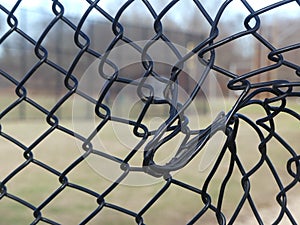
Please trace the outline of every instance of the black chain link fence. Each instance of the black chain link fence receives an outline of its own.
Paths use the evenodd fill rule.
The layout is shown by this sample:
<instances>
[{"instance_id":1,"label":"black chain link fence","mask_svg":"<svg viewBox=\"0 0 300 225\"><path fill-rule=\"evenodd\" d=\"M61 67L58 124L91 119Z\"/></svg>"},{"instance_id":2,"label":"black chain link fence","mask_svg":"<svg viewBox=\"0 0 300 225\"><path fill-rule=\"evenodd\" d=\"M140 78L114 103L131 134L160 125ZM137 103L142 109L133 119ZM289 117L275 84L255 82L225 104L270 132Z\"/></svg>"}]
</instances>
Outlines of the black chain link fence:
<instances>
[{"instance_id":1,"label":"black chain link fence","mask_svg":"<svg viewBox=\"0 0 300 225\"><path fill-rule=\"evenodd\" d=\"M286 58L286 54L299 51L300 43L292 43L279 47L261 33L261 17L290 3L299 8L300 1L284 0L256 11L246 0L239 1L247 15L243 20L244 30L221 37L220 20L233 1L226 1L215 8L215 17L211 15L200 1L194 0L192 6L210 27L207 36L201 34L196 42L193 34L194 43L184 55L164 31L168 28L164 19L180 1L169 1L159 12L148 0L140 1L152 17L153 34L143 45L131 40L131 34L126 32L126 24L120 20L135 1L131 0L121 4L113 16L102 8L99 1L86 0L87 6L85 12L78 21L71 20L64 12L66 7L60 2L53 0L52 5L52 19L35 38L20 28L21 17L15 15L23 1L17 1L11 9L0 4L1 14L5 16L7 26L0 39L1 46L12 36L17 35L32 51L34 62L20 78L1 65L1 81L9 86L0 94L9 101L1 104L0 123L1 144L0 153L8 145L18 150L5 155L1 153L2 163L12 157L24 157L11 169L5 170L6 163L1 164L0 203L0 224L8 224L5 219L10 213L26 215L31 224L64 224L65 215L75 218L73 199L65 196L70 190L75 190L78 196L86 195L95 208L82 209L85 213L80 220L72 223L85 224L101 224L100 220L105 211L110 210L113 215L104 224L214 224L254 223L261 224L300 223L298 216L300 169L300 160L298 138L300 116L298 107L300 64ZM192 103L204 101L203 97L198 99L206 80L211 76L212 71L220 78L227 91L239 94L230 109L222 111L205 126L194 128L192 122L193 118L187 112ZM220 52L227 51L222 57L230 56L231 43L249 36L267 52L261 56L267 62L245 72L218 65ZM29 144L13 132L5 132L12 122L4 120L23 104L39 115L38 123L47 128ZM66 161L67 165L60 169L39 156L40 146L54 135L79 143L78 157ZM69 41L77 48L68 67L59 63L64 59L53 60L44 44L47 37L59 22L74 33ZM84 134L66 123L59 111L75 98L83 101L94 119L94 129ZM99 179L93 187L84 180L93 173L84 174L83 181L76 180L76 176L81 167L91 158L113 163L116 174L110 184L104 187ZM109 139L104 131L114 123L128 127L136 143L129 151L125 151L119 146L114 149L114 143L109 143L110 152L95 147L94 143L96 138ZM101 38L95 40L83 30L85 22L92 11L105 19L109 24L113 37L102 52L93 48L91 42L101 42ZM28 83L39 78L41 69L55 71L55 75L48 75L40 85L46 91L54 77L60 77L55 85L60 85L64 88L58 91L59 99L49 107L45 107L43 102L36 99ZM118 116L113 108L113 102L124 86L134 91L139 101L139 106L131 116ZM210 166L206 171L204 178L199 175L193 163L218 133L225 138ZM80 88L83 70L79 68L88 56L91 61L100 59L96 75L105 81L97 85L97 81L89 83L97 92L95 96ZM124 72L119 64L110 58L111 53L122 45L126 43L139 57L139 67ZM149 50L159 42L164 43L177 61L162 73ZM146 193L138 194L139 186L124 193L119 190L134 173L159 183ZM195 82L186 88L184 68L192 59L202 67ZM56 145L53 140L47 147L47 158L55 157L58 151L62 154L67 154L68 148L76 148L71 143L64 146ZM18 177L28 175L27 169L33 166L43 175L32 183L30 179L17 183ZM181 137L179 146L169 150L169 160L160 161L161 149ZM161 114L166 115L163 122L151 130L148 119ZM65 205L58 211L49 215L49 211L60 197L64 199ZM22 187L26 182L33 189L26 194L15 193L16 186ZM34 132L33 120L27 120L23 134ZM43 182L52 187L51 192L36 188ZM28 197L32 192L43 193L40 201ZM162 94L157 95L154 82L164 85ZM181 85L189 96L182 101L179 95ZM192 173L180 177L180 171L192 166ZM260 199L273 199L272 205L261 206ZM254 133L259 143L255 144L247 137ZM257 182L256 178L263 170L268 172ZM243 143L239 145L240 132L246 136ZM133 198L137 207L131 207L128 198ZM14 90L14 98L8 98L6 94ZM50 174L52 184L42 178ZM77 205L85 205L86 198L82 198ZM259 111L253 118L252 107ZM124 199L121 203L110 197L117 195L116 199ZM26 224L25 219L12 224ZM241 131L242 124L248 128L246 132ZM125 216L127 223L117 219ZM23 206L17 210L11 204ZM280 73L284 73L284 79L279 79ZM276 210L265 211L268 206ZM141 199L143 195L148 196L146 201ZM51 40L58 45L61 40ZM18 129L18 123L25 123L17 121L14 126ZM262 55L252 54L255 59ZM171 193L170 200L164 197ZM287 123L283 118L292 119ZM2 51L2 61L6 54ZM156 207L165 204L161 209ZM287 27L279 27L284 31Z\"/></svg>"}]
</instances>

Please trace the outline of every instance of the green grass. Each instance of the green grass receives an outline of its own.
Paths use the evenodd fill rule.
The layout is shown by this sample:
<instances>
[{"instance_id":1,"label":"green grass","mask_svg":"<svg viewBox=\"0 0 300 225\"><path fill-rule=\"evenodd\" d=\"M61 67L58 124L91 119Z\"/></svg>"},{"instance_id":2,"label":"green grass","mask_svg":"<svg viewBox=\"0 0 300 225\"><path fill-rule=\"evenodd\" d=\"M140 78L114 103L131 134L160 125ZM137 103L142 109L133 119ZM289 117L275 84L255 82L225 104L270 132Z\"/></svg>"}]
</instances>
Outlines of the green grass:
<instances>
[{"instance_id":1,"label":"green grass","mask_svg":"<svg viewBox=\"0 0 300 225\"><path fill-rule=\"evenodd\" d=\"M203 206L200 197L180 187L173 185L150 209L144 216L146 224L162 224L162 218L164 225L179 224L184 224L198 212ZM61 185L57 176L31 163L19 173L6 183L8 193L22 198L36 206L40 204ZM64 224L77 224L98 207L95 198L75 189L67 187L52 201L42 210L43 216ZM80 144L75 139L56 130L34 148L33 153L35 158L61 172L63 171L82 154L79 149ZM152 184L139 186L120 185L105 198L107 202L124 207L136 212L140 211L144 206L164 184L160 178ZM48 124L41 122L44 117L38 115L37 119L17 120L6 119L1 122L2 131L19 140L27 146L33 143L35 139L49 128ZM279 192L268 169L265 165L250 179L252 183L251 192L258 208L267 208L276 205L274 195ZM204 149L190 164L174 175L176 179L184 181L201 189L204 181L213 164L208 162L203 166L202 158L210 156L215 161L218 152L212 144L211 148ZM112 182L98 173L89 165L90 161L84 161L68 174L69 182L87 187L101 194ZM250 169L260 160L260 154L256 147L259 143L255 133L242 121L238 136L238 154L246 169ZM4 196L0 201L0 224L30 224L33 220L32 211ZM13 144L0 137L0 177L1 181L16 168L24 162L22 150ZM299 137L299 121L279 115L276 121L276 129L296 151L300 144ZM230 216L241 198L243 191L240 184L241 175L235 167L234 175L230 181L226 190L223 208L226 214ZM285 185L293 180L286 172L286 162L290 156L276 141L271 141L268 146L268 153ZM99 137L103 143L95 146L99 148L103 147L110 153L123 158L128 152L128 147L124 146L114 134L115 130L109 127L101 131ZM107 208L102 211L88 224L103 224L107 225L128 224L135 224L134 218ZM228 167L229 154L226 154L215 177L208 189L212 197L217 198L220 186ZM243 111L254 119L259 118L262 111L258 108L250 108ZM200 220L200 224L216 224L213 213L207 213L204 218ZM174 148L178 144L175 140L165 147L163 157L169 154L168 150ZM143 153L138 153L132 164L140 165ZM61 124L71 129L74 125L71 120L62 120ZM207 123L211 120L210 115L201 115L201 120ZM75 121L77 127L87 127L85 121ZM297 186L291 195L291 199L300 193L300 189ZM246 211L241 213L240 223L249 216ZM68 101L65 112L70 111L72 107ZM150 178L147 174L139 178L146 180ZM295 104L291 106L299 110L299 105ZM199 119L190 117L192 122ZM117 169L117 164L110 168ZM153 127L157 126L154 121Z\"/></svg>"}]
</instances>

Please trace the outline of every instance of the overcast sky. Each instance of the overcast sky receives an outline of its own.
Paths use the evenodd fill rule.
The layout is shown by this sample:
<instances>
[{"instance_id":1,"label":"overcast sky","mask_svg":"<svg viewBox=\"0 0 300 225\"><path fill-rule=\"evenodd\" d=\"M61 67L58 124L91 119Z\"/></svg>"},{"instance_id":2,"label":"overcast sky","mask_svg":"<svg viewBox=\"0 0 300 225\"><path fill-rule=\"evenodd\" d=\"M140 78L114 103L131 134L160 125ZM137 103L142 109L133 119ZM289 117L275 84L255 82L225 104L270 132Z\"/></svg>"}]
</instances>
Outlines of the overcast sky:
<instances>
[{"instance_id":1,"label":"overcast sky","mask_svg":"<svg viewBox=\"0 0 300 225\"><path fill-rule=\"evenodd\" d=\"M86 9L88 5L85 0L59 0L65 7L66 13L74 15L82 14ZM51 7L52 1L50 0L23 0L21 3L22 6L33 10L36 8L43 8L45 9ZM274 13L279 12L286 16L296 16L300 15L300 6L294 1L277 10L273 10ZM97 4L102 7L110 13L115 14L117 10L126 0L99 0L101 1ZM273 0L248 0L248 3L252 6L254 10L257 10L274 3L279 1ZM233 0L228 10L233 15L241 13L247 13L247 12L242 5L240 0ZM207 0L201 1L205 5L211 16L214 16L216 12L214 4L218 6L225 0ZM177 3L175 9L175 13L177 10L179 16L181 11L183 11L183 7L188 8L193 4L194 4L192 0L182 0ZM164 5L171 1L167 0L157 0L151 1L149 1L158 12ZM12 0L0 0L0 3L10 10L16 1ZM137 6L141 6L141 1L136 1L132 4L135 7L131 7L131 12L136 11ZM190 14L185 12L187 17ZM139 13L144 13L142 9Z\"/></svg>"}]
</instances>

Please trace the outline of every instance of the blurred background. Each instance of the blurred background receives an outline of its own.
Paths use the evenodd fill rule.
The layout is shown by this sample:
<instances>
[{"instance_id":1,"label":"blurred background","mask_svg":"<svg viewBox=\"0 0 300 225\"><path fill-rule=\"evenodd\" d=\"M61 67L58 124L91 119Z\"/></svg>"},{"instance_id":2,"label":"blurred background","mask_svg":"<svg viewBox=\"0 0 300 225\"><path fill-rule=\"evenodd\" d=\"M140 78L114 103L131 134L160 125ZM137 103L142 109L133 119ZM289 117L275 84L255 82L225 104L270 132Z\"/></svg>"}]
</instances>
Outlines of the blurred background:
<instances>
[{"instance_id":1,"label":"blurred background","mask_svg":"<svg viewBox=\"0 0 300 225\"><path fill-rule=\"evenodd\" d=\"M191 49L208 37L211 30L211 26L192 1L180 1L163 17L162 21L165 35L174 43L187 49ZM251 35L246 35L216 49L215 65L230 71L235 74L240 75L275 63L267 59L270 50ZM298 23L300 15L298 6L296 2L292 2L264 13L260 15L261 25L257 32L276 48L280 48L299 42L300 30ZM34 46L15 32L1 43L0 52L1 69L13 76L16 80L20 80L38 60L34 53ZM80 51L73 41L75 31L59 20L42 42L42 46L48 50L48 58L54 62L59 62L63 69L68 70L75 56ZM23 0L14 13L18 21L18 28L37 41L46 27L54 17L51 9L52 5L51 1L33 1ZM134 41L148 40L156 36L153 27L154 20L144 4L139 1L134 1L122 15L119 21L125 28L124 35ZM35 76L26 82L26 86L32 95L45 97L51 102L60 98L64 92L63 76L58 72L43 65L38 70ZM96 10L92 10L83 25L82 31L87 34L91 41L90 48L100 53L104 53L115 36L111 28L112 22L107 19ZM223 39L244 30L244 21L249 12L240 1L233 1L226 9L222 16L218 26L219 34L216 41ZM84 1L70 1L62 0L66 17L76 25L90 4ZM292 70L284 66L255 77L258 82L273 79L286 79L292 81L297 79ZM95 59L87 54L82 57L73 74L79 79ZM115 0L117 1L100 1L98 5L111 15L115 16L120 6L127 1ZM222 95L227 98L234 97L239 94L229 90L227 86L228 79L223 75L215 74L222 91ZM223 1L213 1L201 1L211 18L215 18L218 9ZM10 28L7 23L7 14L1 9L0 14L0 35L4 35ZM299 64L300 52L296 49L283 54L285 59L295 64ZM256 11L277 1L247 1ZM0 87L1 96L6 96L12 84L1 78ZM12 118L27 118L25 105L12 114ZM153 1L151 6L159 12L169 1ZM188 72L199 70L199 61L195 60L188 62ZM14 5L14 1L6 1L2 0L1 4L10 11ZM214 86L216 82L212 80L209 94L213 96L217 96ZM127 52L120 52L118 59L120 63L126 60ZM135 72L129 68L126 72L130 71L133 76L140 76L139 71ZM171 66L161 69L163 73L168 74ZM182 85L188 90L189 81L185 80ZM48 88L44 88L46 82Z\"/></svg>"},{"instance_id":2,"label":"blurred background","mask_svg":"<svg viewBox=\"0 0 300 225\"><path fill-rule=\"evenodd\" d=\"M0 91L0 132L0 181L5 183L8 192L34 205L38 206L61 185L57 176L31 162L8 179L7 177L27 162L23 154L27 147L33 147L32 152L35 158L60 172L65 171L82 153L76 139L56 129L41 142L35 145L35 141L51 127L45 120L46 115L23 99L6 114L7 109L21 98L15 94L17 84L40 61L30 40L38 41L45 29L55 17L52 6L52 1L22 0L13 14L17 19L17 24L7 17L17 2L9 0L0 0ZM50 111L67 92L62 71L67 71L72 67L72 63L81 49L74 42L75 30L65 22L59 20L51 29L45 38L41 39L41 45L48 51L48 59L61 66L60 71L43 63L25 83L28 98ZM199 10L194 2L186 0L177 3L161 20L164 33L171 42L187 50L191 50L199 43L208 38L211 32L211 25ZM263 67L276 64L267 58L270 50L252 35L246 35L215 49L216 56L214 65L239 76ZM81 30L88 36L91 42L90 48L95 54L83 54L72 73L79 80L84 76L94 61L96 53L103 54L116 36L113 32L111 19L116 16L121 6L127 2L123 0L101 0L98 4L109 16L105 16L94 8L84 22ZM275 48L281 48L294 44L299 44L300 36L300 6L295 0L289 3L265 12L259 16L261 24L257 32ZM204 205L199 196L192 192L172 184L168 190L144 216L150 224L186 224ZM51 218L61 224L77 224L97 208L98 204L92 196L80 191L68 187L42 210L43 216ZM214 70L213 80L210 76L195 102L197 113L188 116L191 121L200 121L200 125L204 127L211 123L211 103L218 106L227 113L240 95L240 91L228 90L227 85L229 78ZM251 193L266 225L271 224L276 218L272 215L278 215L281 209L276 199L279 189L271 169L265 163L251 178L252 186ZM165 184L163 178L151 178L151 185L132 186L120 185L106 197L106 201L136 212L140 211ZM144 41L152 38L157 34L154 30L154 19L142 1L134 1L121 15L119 22L124 28L124 35L133 41ZM224 136L212 139L212 145L202 151L191 163L176 174L175 178L201 189L220 151L219 138L224 140ZM233 1L227 7L218 24L219 34L215 41L219 41L245 30L244 22L250 12L240 1ZM76 126L84 127L91 118L90 112L94 113L94 105L85 102L74 106L73 98L69 98L55 113L60 125L71 130ZM241 122L237 142L239 156L246 170L250 171L260 160L261 154L257 149L260 141L257 135L247 123ZM112 181L103 176L88 163L84 161L67 174L70 182L87 187L100 194L109 187ZM33 210L8 197L0 196L0 224L30 224L33 220ZM295 180L286 170L287 162L291 157L291 153L277 140L272 139L268 144L268 154L285 187ZM231 217L238 205L244 193L241 183L242 173L235 166L233 175L226 190L223 208L226 216ZM299 121L293 117L280 114L276 119L276 129L284 139L299 154ZM103 128L99 135L103 138L103 145L109 154L123 158L130 149L115 136L113 128ZM185 92L191 93L203 69L196 56L188 61L184 72L190 76L180 76L179 81ZM89 6L89 1L71 0L59 0L64 8L64 16L77 26ZM135 224L134 218L106 207L89 224ZM284 65L251 78L252 83L278 79L292 81L300 81L294 70ZM209 194L214 197L213 202L216 206L219 191L230 161L230 154L226 154L208 190ZM300 189L298 184L288 194L290 208L300 223L298 210ZM257 222L248 202L236 220L236 224L253 224ZM219 0L201 0L209 16L214 19L223 2ZM255 121L265 116L265 112L259 107L252 106L240 111ZM300 52L298 48L283 53L285 60L300 66ZM121 69L120 73L128 75L132 79L140 78L142 69L134 65ZM247 3L256 11L277 2L273 0L260 1L248 0ZM217 224L214 212L208 211L197 224ZM300 107L299 98L290 98L287 105L299 115ZM156 71L169 76L173 65L162 64L157 64ZM149 1L158 14L170 1ZM96 91L91 93L96 99L102 87L91 79L87 88ZM128 51L119 51L117 60L120 65L128 61ZM156 119L169 111L155 109L147 120ZM121 87L115 87L110 97L115 98ZM175 149L177 143L171 141L167 149ZM81 119L74 126L74 107L76 116ZM141 166L142 154L138 154L137 165ZM130 99L122 104L120 109L128 107ZM119 172L119 163L109 169ZM282 224L289 224L289 218L285 216ZM155 127L155 121L144 121ZM26 33L27 41L20 33ZM255 21L250 21L250 26L255 25ZM261 100L269 96L262 94ZM108 106L113 103L106 99ZM150 178L146 175L141 180ZM161 218L167 218L163 223Z\"/></svg>"}]
</instances>

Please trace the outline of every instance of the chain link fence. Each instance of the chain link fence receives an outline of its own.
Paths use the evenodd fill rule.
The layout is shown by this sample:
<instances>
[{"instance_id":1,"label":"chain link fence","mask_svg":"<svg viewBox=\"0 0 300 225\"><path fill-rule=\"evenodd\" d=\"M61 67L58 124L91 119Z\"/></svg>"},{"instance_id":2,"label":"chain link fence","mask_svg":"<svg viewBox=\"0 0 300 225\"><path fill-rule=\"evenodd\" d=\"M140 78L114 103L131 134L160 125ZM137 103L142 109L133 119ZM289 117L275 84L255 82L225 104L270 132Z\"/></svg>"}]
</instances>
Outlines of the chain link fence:
<instances>
[{"instance_id":1,"label":"chain link fence","mask_svg":"<svg viewBox=\"0 0 300 225\"><path fill-rule=\"evenodd\" d=\"M279 25L265 33L265 16L287 6L300 9L300 1L284 0L259 9L249 1L225 1L215 5L211 12L205 2L194 0L186 9L181 1L171 1L158 4L150 1L123 1L111 12L98 0L87 0L79 7L84 9L80 18L71 17L67 12L68 6L62 0L45 2L46 13L36 8L28 14L20 13L24 1L18 1L9 7L3 2L0 6L2 26L0 30L1 58L0 77L1 97L0 120L1 153L0 188L0 224L247 224L296 224L300 222L297 208L300 200L299 109L300 84L299 39L296 32L290 34L284 31L297 30L297 25L280 23L275 13L272 19ZM240 10L245 12L244 17L234 17L244 27L236 29L233 25L224 31L224 24L231 22L223 19L234 7L237 2ZM133 16L134 26L123 18L129 10L137 11L138 7L143 7L148 27L135 26L143 19L137 15ZM193 12L196 16L188 22L183 16L188 12Z\"/></svg>"}]
</instances>

